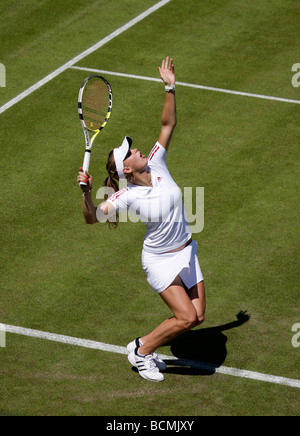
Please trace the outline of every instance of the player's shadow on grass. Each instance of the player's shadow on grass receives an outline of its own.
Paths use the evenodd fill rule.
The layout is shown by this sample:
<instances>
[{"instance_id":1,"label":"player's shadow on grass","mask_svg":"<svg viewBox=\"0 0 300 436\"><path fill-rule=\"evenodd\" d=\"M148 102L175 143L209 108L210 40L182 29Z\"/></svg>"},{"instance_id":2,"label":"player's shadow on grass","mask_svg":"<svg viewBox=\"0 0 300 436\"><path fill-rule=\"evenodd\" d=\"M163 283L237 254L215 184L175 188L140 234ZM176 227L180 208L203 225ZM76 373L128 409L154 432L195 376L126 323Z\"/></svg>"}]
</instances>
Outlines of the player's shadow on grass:
<instances>
[{"instance_id":1,"label":"player's shadow on grass","mask_svg":"<svg viewBox=\"0 0 300 436\"><path fill-rule=\"evenodd\" d=\"M236 316L236 320L232 322L219 326L188 331L173 340L168 344L171 348L172 353L178 359L164 359L165 363L173 366L168 366L166 372L169 373L185 375L210 375L214 373L216 368L220 367L226 359L227 353L226 345L227 341L227 337L223 333L224 331L241 326L250 319L250 315L245 311L240 311Z\"/></svg>"}]
</instances>

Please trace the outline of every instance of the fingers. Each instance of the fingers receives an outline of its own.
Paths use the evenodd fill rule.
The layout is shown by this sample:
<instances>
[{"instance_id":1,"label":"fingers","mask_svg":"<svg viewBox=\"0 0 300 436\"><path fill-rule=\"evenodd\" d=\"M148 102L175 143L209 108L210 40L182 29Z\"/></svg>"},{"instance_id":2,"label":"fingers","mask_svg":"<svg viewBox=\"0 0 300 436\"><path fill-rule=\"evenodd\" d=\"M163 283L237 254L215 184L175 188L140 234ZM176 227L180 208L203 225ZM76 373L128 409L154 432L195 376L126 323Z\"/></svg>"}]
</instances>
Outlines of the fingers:
<instances>
[{"instance_id":1,"label":"fingers","mask_svg":"<svg viewBox=\"0 0 300 436\"><path fill-rule=\"evenodd\" d=\"M78 183L83 183L81 182L86 183L88 182L88 178L81 173L81 174L78 175L77 180Z\"/></svg>"},{"instance_id":2,"label":"fingers","mask_svg":"<svg viewBox=\"0 0 300 436\"><path fill-rule=\"evenodd\" d=\"M173 60L171 57L168 68L170 72L174 73L174 67Z\"/></svg>"},{"instance_id":3,"label":"fingers","mask_svg":"<svg viewBox=\"0 0 300 436\"><path fill-rule=\"evenodd\" d=\"M169 86L175 83L175 79L174 68L173 59L168 56L166 57L167 58L162 60L161 67L158 67L159 73L161 78L165 84L165 85Z\"/></svg>"},{"instance_id":4,"label":"fingers","mask_svg":"<svg viewBox=\"0 0 300 436\"><path fill-rule=\"evenodd\" d=\"M174 67L173 60L171 57L170 64L169 68L172 73L174 73Z\"/></svg>"},{"instance_id":5,"label":"fingers","mask_svg":"<svg viewBox=\"0 0 300 436\"><path fill-rule=\"evenodd\" d=\"M161 77L164 82L169 81L170 77L173 76L174 76L174 68L173 59L168 57L167 55L166 59L163 59L161 65L161 67L158 67L159 72Z\"/></svg>"},{"instance_id":6,"label":"fingers","mask_svg":"<svg viewBox=\"0 0 300 436\"><path fill-rule=\"evenodd\" d=\"M80 167L77 179L78 184L79 183L81 182L88 183L91 178L90 174L86 171L84 172L82 167Z\"/></svg>"},{"instance_id":7,"label":"fingers","mask_svg":"<svg viewBox=\"0 0 300 436\"><path fill-rule=\"evenodd\" d=\"M173 60L172 58L170 59L168 55L165 60L163 58L162 62L161 67L157 67L161 70L163 70L167 69L173 72L174 70Z\"/></svg>"},{"instance_id":8,"label":"fingers","mask_svg":"<svg viewBox=\"0 0 300 436\"><path fill-rule=\"evenodd\" d=\"M169 59L168 55L165 61L163 58L162 62L161 69L163 69L163 70L167 67Z\"/></svg>"}]
</instances>

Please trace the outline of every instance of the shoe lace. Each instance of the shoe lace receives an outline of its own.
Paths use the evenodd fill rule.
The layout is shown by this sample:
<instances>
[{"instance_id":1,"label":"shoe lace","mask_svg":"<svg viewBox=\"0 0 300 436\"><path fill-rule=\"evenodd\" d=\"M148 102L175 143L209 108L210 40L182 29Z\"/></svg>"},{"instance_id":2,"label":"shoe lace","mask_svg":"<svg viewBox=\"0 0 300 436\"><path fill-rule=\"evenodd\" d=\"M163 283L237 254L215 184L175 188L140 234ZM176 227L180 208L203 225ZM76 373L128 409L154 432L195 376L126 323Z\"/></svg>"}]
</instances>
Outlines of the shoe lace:
<instances>
[{"instance_id":1,"label":"shoe lace","mask_svg":"<svg viewBox=\"0 0 300 436\"><path fill-rule=\"evenodd\" d=\"M153 358L153 355L147 355L145 358L145 366L146 366L150 369L157 369L156 365Z\"/></svg>"}]
</instances>

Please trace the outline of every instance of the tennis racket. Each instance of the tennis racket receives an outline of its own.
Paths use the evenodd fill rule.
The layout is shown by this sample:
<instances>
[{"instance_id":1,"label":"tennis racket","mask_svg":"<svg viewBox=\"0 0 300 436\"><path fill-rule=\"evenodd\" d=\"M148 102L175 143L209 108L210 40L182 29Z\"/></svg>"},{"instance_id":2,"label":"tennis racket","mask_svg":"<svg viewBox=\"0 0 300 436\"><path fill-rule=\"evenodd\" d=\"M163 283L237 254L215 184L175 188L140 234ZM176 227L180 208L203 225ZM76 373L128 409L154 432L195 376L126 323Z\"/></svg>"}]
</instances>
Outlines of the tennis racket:
<instances>
[{"instance_id":1,"label":"tennis racket","mask_svg":"<svg viewBox=\"0 0 300 436\"><path fill-rule=\"evenodd\" d=\"M112 91L110 85L106 79L99 75L91 75L85 79L80 88L78 99L78 110L79 116L84 133L85 141L85 150L83 164L83 172L88 171L89 169L92 147L94 140L107 123L110 117L112 108ZM88 183L80 182L81 185L85 185ZM89 132L90 132L94 135L90 138Z\"/></svg>"}]
</instances>

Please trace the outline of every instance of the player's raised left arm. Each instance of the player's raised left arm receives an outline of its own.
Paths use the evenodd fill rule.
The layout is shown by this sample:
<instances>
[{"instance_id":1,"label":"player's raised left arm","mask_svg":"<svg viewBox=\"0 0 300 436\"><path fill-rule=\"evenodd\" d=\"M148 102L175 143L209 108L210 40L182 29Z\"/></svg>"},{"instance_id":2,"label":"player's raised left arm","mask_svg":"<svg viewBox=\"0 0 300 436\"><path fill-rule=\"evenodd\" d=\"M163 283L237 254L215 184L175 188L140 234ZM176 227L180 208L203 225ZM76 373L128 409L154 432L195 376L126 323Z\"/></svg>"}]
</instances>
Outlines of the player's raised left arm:
<instances>
[{"instance_id":1,"label":"player's raised left arm","mask_svg":"<svg viewBox=\"0 0 300 436\"><path fill-rule=\"evenodd\" d=\"M162 114L161 123L161 130L160 135L158 141L164 148L168 149L174 129L177 123L176 110L175 85L174 67L172 58L167 57L167 59L162 61L161 67L158 68L161 78L163 81L168 90L165 91L165 100ZM168 89L169 88L175 88L173 89Z\"/></svg>"}]
</instances>

